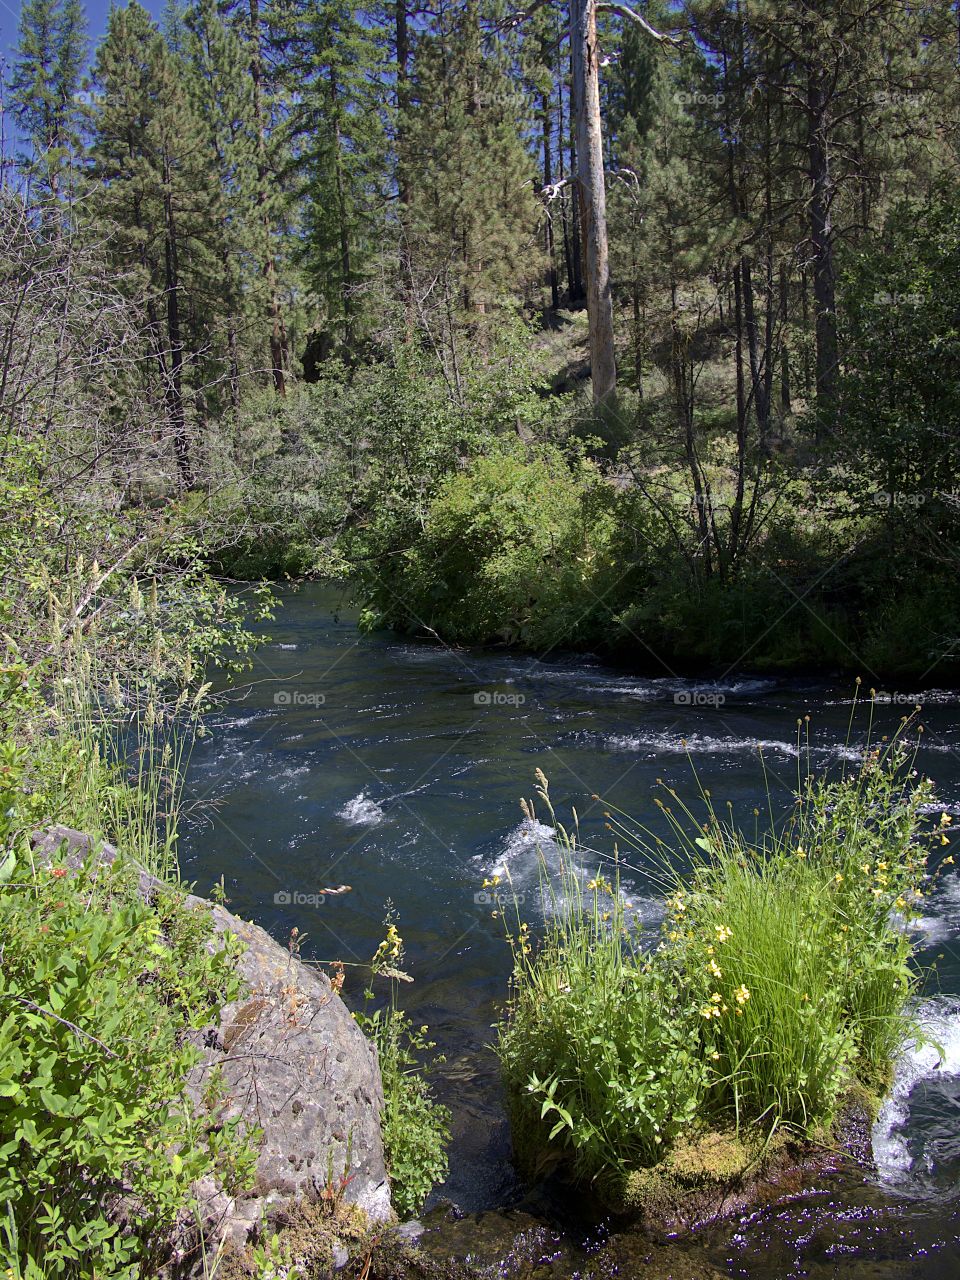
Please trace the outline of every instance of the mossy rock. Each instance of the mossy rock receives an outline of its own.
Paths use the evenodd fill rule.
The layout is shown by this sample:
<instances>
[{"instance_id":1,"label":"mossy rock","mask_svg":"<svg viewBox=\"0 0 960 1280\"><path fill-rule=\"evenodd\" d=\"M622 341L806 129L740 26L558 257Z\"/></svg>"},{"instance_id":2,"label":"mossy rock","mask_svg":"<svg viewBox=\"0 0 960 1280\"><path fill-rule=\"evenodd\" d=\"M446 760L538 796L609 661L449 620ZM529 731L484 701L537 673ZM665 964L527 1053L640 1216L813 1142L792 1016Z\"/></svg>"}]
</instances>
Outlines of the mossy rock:
<instances>
[{"instance_id":1,"label":"mossy rock","mask_svg":"<svg viewBox=\"0 0 960 1280\"><path fill-rule=\"evenodd\" d=\"M731 1131L711 1130L679 1140L657 1166L630 1172L610 1188L610 1198L615 1212L640 1220L649 1227L668 1230L694 1226L722 1215L729 1200L737 1197L783 1154L787 1145L786 1138L775 1137L769 1141L762 1135L739 1135Z\"/></svg>"},{"instance_id":2,"label":"mossy rock","mask_svg":"<svg viewBox=\"0 0 960 1280\"><path fill-rule=\"evenodd\" d=\"M303 1280L322 1280L345 1266L348 1259L366 1257L372 1249L376 1230L362 1209L341 1199L311 1198L304 1197L277 1210L269 1219L261 1236L276 1237L277 1256ZM242 1247L232 1243L228 1244L217 1268L217 1280L257 1280L263 1274L255 1259L254 1245L249 1242Z\"/></svg>"}]
</instances>

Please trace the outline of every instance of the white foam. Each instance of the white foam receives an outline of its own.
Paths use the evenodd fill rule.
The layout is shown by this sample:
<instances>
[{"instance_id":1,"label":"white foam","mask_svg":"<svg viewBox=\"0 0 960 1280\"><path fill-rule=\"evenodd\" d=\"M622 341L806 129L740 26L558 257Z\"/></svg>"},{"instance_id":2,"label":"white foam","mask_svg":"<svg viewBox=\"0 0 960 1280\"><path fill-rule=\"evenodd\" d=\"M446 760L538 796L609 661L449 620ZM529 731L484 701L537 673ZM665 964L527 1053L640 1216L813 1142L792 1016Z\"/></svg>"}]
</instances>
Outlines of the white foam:
<instances>
[{"instance_id":1,"label":"white foam","mask_svg":"<svg viewBox=\"0 0 960 1280\"><path fill-rule=\"evenodd\" d=\"M960 1006L955 998L940 997L924 1001L917 1012L923 1039L907 1045L896 1064L892 1088L877 1117L872 1134L874 1157L881 1182L894 1183L902 1181L910 1174L913 1164L909 1151L906 1129L910 1114L910 1097L917 1084L924 1078L937 1073L944 1075L960 1075Z\"/></svg>"},{"instance_id":2,"label":"white foam","mask_svg":"<svg viewBox=\"0 0 960 1280\"><path fill-rule=\"evenodd\" d=\"M721 737L699 734L680 735L673 733L656 732L631 735L612 735L605 739L606 745L614 750L633 751L650 751L656 754L734 754L744 752L756 752L758 748L792 756L797 756L797 747L795 743Z\"/></svg>"},{"instance_id":3,"label":"white foam","mask_svg":"<svg viewBox=\"0 0 960 1280\"><path fill-rule=\"evenodd\" d=\"M807 745L777 740L764 740L714 736L694 733L683 735L670 732L655 732L630 735L611 735L604 738L604 744L611 750L650 752L654 754L755 754L759 751L791 757L807 754ZM862 756L860 749L843 744L831 746L811 747L810 754L845 760L858 761Z\"/></svg>"},{"instance_id":4,"label":"white foam","mask_svg":"<svg viewBox=\"0 0 960 1280\"><path fill-rule=\"evenodd\" d=\"M502 882L497 891L508 902L513 894L522 911L532 908L546 917L564 912L570 901L563 891L563 874L574 876L580 883L579 897L588 905L592 904L592 891L585 886L599 873L608 874L602 866L601 856L594 850L582 846L573 853L559 847L552 827L537 820L525 819L505 837L501 850L483 866L484 877L499 877ZM659 927L664 909L662 898L639 895L631 891L628 885L622 885L619 891L625 921L647 934ZM601 909L609 909L613 903L601 892Z\"/></svg>"},{"instance_id":5,"label":"white foam","mask_svg":"<svg viewBox=\"0 0 960 1280\"><path fill-rule=\"evenodd\" d=\"M960 691L945 689L931 689L920 692L910 692L878 690L874 705L880 708L894 707L900 709L903 714L912 713L917 706L924 707L930 705L951 705L960 702ZM824 702L824 706L842 706L853 705L854 698L839 698ZM855 700L857 705L861 707L869 705L872 700L869 695L860 695Z\"/></svg>"},{"instance_id":6,"label":"white foam","mask_svg":"<svg viewBox=\"0 0 960 1280\"><path fill-rule=\"evenodd\" d=\"M246 716L239 716L227 718L217 721L216 726L219 729L225 728L229 730L240 728L244 728L256 722L260 717L260 713L253 713Z\"/></svg>"},{"instance_id":7,"label":"white foam","mask_svg":"<svg viewBox=\"0 0 960 1280\"><path fill-rule=\"evenodd\" d=\"M776 687L776 681L762 678L712 682L676 679L671 677L643 679L628 679L602 668L592 671L584 671L583 667L543 666L534 664L527 668L514 668L520 678L561 682L567 687L594 694L627 697L640 701L677 700L677 695L688 695L678 704L696 707L698 699L711 696L740 697L764 693Z\"/></svg>"},{"instance_id":8,"label":"white foam","mask_svg":"<svg viewBox=\"0 0 960 1280\"><path fill-rule=\"evenodd\" d=\"M337 812L337 816L345 821L355 825L376 825L383 819L384 813L382 807L375 801L367 797L365 792L361 792L350 800Z\"/></svg>"},{"instance_id":9,"label":"white foam","mask_svg":"<svg viewBox=\"0 0 960 1280\"><path fill-rule=\"evenodd\" d=\"M552 827L539 821L525 818L522 822L507 835L501 850L484 870L487 877L498 876L516 881L521 880L525 881L538 873L541 855L550 862L559 854Z\"/></svg>"}]
</instances>

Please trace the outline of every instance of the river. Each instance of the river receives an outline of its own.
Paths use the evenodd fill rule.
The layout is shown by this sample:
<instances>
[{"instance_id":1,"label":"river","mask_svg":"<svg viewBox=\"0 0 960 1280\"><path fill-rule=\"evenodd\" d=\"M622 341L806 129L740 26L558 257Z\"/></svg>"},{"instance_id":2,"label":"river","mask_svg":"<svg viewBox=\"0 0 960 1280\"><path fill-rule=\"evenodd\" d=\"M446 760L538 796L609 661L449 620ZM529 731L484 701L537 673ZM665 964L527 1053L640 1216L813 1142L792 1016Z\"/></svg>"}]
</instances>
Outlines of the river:
<instances>
[{"instance_id":1,"label":"river","mask_svg":"<svg viewBox=\"0 0 960 1280\"><path fill-rule=\"evenodd\" d=\"M437 1194L471 1216L517 1206L548 1226L563 1258L542 1275L576 1275L582 1240L568 1210L542 1192L526 1197L509 1164L509 1139L490 1041L511 966L501 924L481 886L485 878L507 869L535 919L538 847L550 851L549 830L522 817L518 801L533 794L535 768L544 770L561 817L575 805L587 846L611 848L596 795L654 825L657 778L691 791L691 762L719 808L728 800L747 818L755 807L785 809L800 769L837 767L851 757L866 728L867 711L859 712L849 739L852 685L848 682L731 675L702 680L639 677L582 656L457 651L386 634L361 636L341 594L327 585L282 589L280 609L245 687L212 717L192 756L184 798L194 811L181 836L181 871L205 893L222 875L231 908L285 941L298 928L305 958L362 965L383 938L385 910L395 910L414 982L403 987L404 1006L430 1029L446 1059L435 1084L454 1114L450 1178ZM829 1183L799 1200L705 1232L689 1247L730 1276L956 1277L960 1270L960 876L952 867L927 905L919 933L919 961L930 969L921 1013L945 1055L921 1046L899 1063L894 1093L874 1131L877 1170L861 1182ZM888 731L919 700L924 707L919 767L937 782L942 809L960 816L960 691L888 688L874 715L874 733ZM635 910L655 929L660 914L657 893L638 871L625 885ZM362 970L348 967L345 997L356 1002L362 993ZM810 748L797 745L798 721L809 714Z\"/></svg>"}]
</instances>

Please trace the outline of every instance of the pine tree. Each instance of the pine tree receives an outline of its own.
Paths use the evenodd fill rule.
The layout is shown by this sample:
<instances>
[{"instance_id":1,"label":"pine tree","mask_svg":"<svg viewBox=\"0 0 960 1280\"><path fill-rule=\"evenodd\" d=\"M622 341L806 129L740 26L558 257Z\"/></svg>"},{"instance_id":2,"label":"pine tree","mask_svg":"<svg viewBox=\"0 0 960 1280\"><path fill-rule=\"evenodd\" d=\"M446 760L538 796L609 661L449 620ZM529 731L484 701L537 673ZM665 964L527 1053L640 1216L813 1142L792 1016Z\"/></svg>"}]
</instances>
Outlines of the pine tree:
<instances>
[{"instance_id":1,"label":"pine tree","mask_svg":"<svg viewBox=\"0 0 960 1280\"><path fill-rule=\"evenodd\" d=\"M111 244L120 266L137 271L136 292L143 297L147 318L147 337L156 366L173 437L179 486L188 488L193 478L192 445L188 411L189 390L198 390L200 350L205 338L200 318L217 272L217 235L222 223L220 195L210 163L210 138L205 122L197 116L189 91L189 73L184 61L172 52L144 9L133 0L126 8L111 11L107 35L97 51L95 81L103 96L95 116L92 149L94 175L101 184L95 212L115 229Z\"/></svg>"},{"instance_id":2,"label":"pine tree","mask_svg":"<svg viewBox=\"0 0 960 1280\"><path fill-rule=\"evenodd\" d=\"M258 239L257 176L257 135L248 51L239 32L222 18L216 0L198 0L185 19L188 30L183 46L192 72L190 81L195 112L206 123L209 134L210 157L220 195L220 221L215 233L217 270L207 302L209 337L207 349L213 359L215 381L226 362L229 402L234 416L240 409L242 367L262 368L269 359L267 336L256 316L266 308L262 281L255 265Z\"/></svg>"},{"instance_id":3,"label":"pine tree","mask_svg":"<svg viewBox=\"0 0 960 1280\"><path fill-rule=\"evenodd\" d=\"M302 235L298 257L321 311L320 322L338 337L348 362L355 357L364 327L364 286L373 271L382 240L388 190L387 139L390 125L386 92L387 34L379 15L351 0L300 0L286 8L280 28L284 45L284 73L293 103L289 120L289 132L302 202Z\"/></svg>"},{"instance_id":4,"label":"pine tree","mask_svg":"<svg viewBox=\"0 0 960 1280\"><path fill-rule=\"evenodd\" d=\"M80 91L87 44L84 15L80 0L25 0L21 13L18 44L10 85L10 101L14 117L22 135L29 140L31 151L20 158L20 167L37 195L51 194L55 199L61 192L65 177L78 152L81 111Z\"/></svg>"},{"instance_id":5,"label":"pine tree","mask_svg":"<svg viewBox=\"0 0 960 1280\"><path fill-rule=\"evenodd\" d=\"M508 73L497 45L485 47L477 0L465 0L460 6L440 6L430 29L419 35L414 49L409 116L404 133L408 152L404 162L411 177L409 217L412 259L423 292L430 280L440 281L441 317L451 351L456 324L522 300L528 282L539 276L542 262L536 243L538 212L534 199L535 167L523 136L523 98Z\"/></svg>"}]
</instances>

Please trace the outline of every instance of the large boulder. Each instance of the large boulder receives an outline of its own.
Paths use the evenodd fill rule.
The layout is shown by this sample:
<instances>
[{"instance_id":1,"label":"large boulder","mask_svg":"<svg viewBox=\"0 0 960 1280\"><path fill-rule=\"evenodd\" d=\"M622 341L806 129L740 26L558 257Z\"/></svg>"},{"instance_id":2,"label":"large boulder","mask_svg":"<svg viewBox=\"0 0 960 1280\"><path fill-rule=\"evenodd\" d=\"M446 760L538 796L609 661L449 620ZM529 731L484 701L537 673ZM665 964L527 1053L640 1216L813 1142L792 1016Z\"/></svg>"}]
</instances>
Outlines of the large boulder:
<instances>
[{"instance_id":1,"label":"large boulder","mask_svg":"<svg viewBox=\"0 0 960 1280\"><path fill-rule=\"evenodd\" d=\"M301 1197L331 1192L362 1208L374 1222L392 1216L381 1134L382 1084L374 1046L364 1036L325 974L275 942L263 929L206 900L190 895L185 900L186 909L209 912L216 932L234 934L245 946L238 965L247 989L240 1000L223 1008L219 1024L197 1038L204 1060L194 1069L189 1092L199 1105L213 1069L220 1070L223 1119L239 1118L246 1127L261 1129L256 1183L251 1194L239 1201L212 1184L196 1188L204 1217L204 1235L207 1247L226 1237L241 1245L266 1210ZM116 849L63 826L33 833L32 844L38 862L63 861L76 869L93 854L106 865L118 857ZM139 868L139 890L146 900L171 889Z\"/></svg>"}]
</instances>

